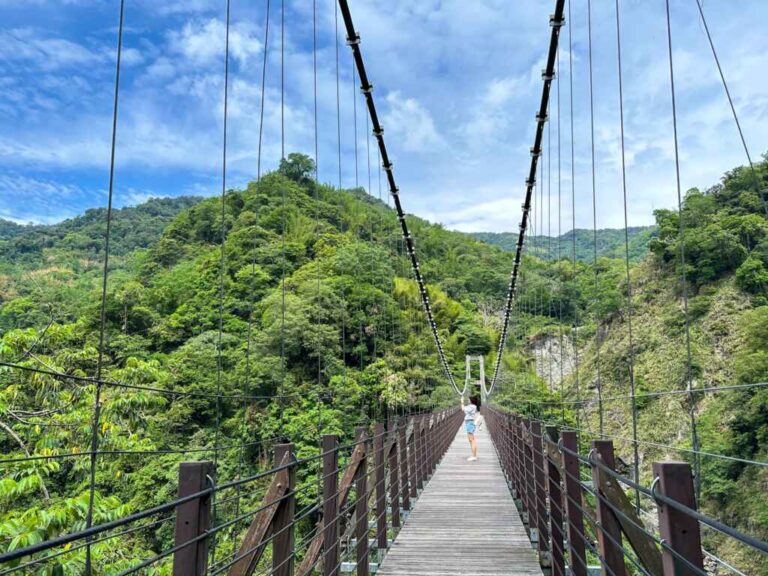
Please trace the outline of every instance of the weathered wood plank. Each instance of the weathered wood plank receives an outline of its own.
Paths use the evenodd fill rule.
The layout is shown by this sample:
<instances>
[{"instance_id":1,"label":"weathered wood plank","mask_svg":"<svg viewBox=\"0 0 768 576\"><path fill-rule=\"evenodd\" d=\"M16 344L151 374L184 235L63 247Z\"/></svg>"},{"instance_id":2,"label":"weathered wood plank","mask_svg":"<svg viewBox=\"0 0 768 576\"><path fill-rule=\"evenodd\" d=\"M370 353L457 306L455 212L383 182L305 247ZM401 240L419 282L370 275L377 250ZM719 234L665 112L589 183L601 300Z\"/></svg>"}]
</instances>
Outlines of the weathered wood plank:
<instances>
[{"instance_id":1,"label":"weathered wood plank","mask_svg":"<svg viewBox=\"0 0 768 576\"><path fill-rule=\"evenodd\" d=\"M478 430L479 461L468 463L469 447L463 428L457 434L446 454L418 500L378 571L381 576L438 576L466 574L476 576L541 576L541 569L509 491L487 430Z\"/></svg>"}]
</instances>

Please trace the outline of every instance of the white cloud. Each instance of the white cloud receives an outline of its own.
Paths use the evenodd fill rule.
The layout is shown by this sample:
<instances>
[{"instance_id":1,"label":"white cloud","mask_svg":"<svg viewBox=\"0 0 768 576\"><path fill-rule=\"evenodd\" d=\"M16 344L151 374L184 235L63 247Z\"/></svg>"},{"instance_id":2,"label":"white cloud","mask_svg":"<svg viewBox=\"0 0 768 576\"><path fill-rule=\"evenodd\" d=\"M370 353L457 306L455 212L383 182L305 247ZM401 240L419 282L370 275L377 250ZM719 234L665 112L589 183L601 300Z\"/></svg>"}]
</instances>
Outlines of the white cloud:
<instances>
[{"instance_id":1,"label":"white cloud","mask_svg":"<svg viewBox=\"0 0 768 576\"><path fill-rule=\"evenodd\" d=\"M438 132L433 118L428 110L414 98L403 98L399 91L388 93L386 100L389 109L384 117L385 129L395 138L399 139L404 150L413 152L432 153L444 147L445 143L442 136Z\"/></svg>"},{"instance_id":2,"label":"white cloud","mask_svg":"<svg viewBox=\"0 0 768 576\"><path fill-rule=\"evenodd\" d=\"M88 48L83 45L63 38L49 37L37 30L30 28L16 28L8 30L0 30L0 59L7 61L21 61L46 71L72 67L85 67L97 65L105 61L105 56Z\"/></svg>"},{"instance_id":3,"label":"white cloud","mask_svg":"<svg viewBox=\"0 0 768 576\"><path fill-rule=\"evenodd\" d=\"M191 21L186 23L181 30L169 32L169 43L171 50L183 56L195 65L204 66L222 62L225 51L225 40L226 30L224 22L215 18L202 21ZM243 23L238 23L230 26L230 37L229 44L230 56L241 65L249 61L260 53L262 49L262 44L251 28Z\"/></svg>"}]
</instances>

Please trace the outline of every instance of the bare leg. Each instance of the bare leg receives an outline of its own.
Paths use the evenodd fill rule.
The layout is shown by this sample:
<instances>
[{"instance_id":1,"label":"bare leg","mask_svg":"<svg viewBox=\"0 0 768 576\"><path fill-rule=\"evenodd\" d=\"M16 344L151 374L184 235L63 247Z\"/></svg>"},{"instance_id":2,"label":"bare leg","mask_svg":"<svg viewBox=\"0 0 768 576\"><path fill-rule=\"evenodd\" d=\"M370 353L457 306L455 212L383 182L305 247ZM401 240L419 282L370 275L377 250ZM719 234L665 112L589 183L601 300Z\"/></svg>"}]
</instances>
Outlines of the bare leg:
<instances>
[{"instance_id":1,"label":"bare leg","mask_svg":"<svg viewBox=\"0 0 768 576\"><path fill-rule=\"evenodd\" d=\"M474 434L473 434L470 441L472 453L472 457L476 458L477 456L477 443Z\"/></svg>"}]
</instances>

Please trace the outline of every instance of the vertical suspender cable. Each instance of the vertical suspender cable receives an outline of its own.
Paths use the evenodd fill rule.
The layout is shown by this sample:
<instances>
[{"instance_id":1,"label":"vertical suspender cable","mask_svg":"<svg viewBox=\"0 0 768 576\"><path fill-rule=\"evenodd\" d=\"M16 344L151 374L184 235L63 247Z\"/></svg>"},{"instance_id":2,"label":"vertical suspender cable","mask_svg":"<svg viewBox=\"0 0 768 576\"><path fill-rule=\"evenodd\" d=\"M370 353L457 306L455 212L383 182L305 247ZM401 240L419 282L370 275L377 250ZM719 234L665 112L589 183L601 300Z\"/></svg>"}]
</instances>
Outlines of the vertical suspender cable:
<instances>
[{"instance_id":1,"label":"vertical suspender cable","mask_svg":"<svg viewBox=\"0 0 768 576\"><path fill-rule=\"evenodd\" d=\"M313 129L315 162L314 179L314 197L315 203L314 220L315 236L319 238L320 226L319 209L320 205L319 190L319 157L318 102L317 67L317 11L316 0L312 0L312 42L313 64ZM322 453L322 434L323 422L322 417L323 409L322 386L322 357L318 352L317 367L317 381L318 419L317 424L318 446L318 453ZM316 268L316 296L319 303L321 293L321 276L320 267ZM323 482L320 474L318 474L317 483L317 493L318 501L322 499Z\"/></svg>"},{"instance_id":2,"label":"vertical suspender cable","mask_svg":"<svg viewBox=\"0 0 768 576\"><path fill-rule=\"evenodd\" d=\"M594 98L593 65L592 26L592 19L591 0L587 0L588 16L588 43L590 122L591 165L592 204L593 226L593 262L594 284L596 294L599 283L598 272L597 226L595 148ZM598 402L599 434L603 438L604 430L604 414L602 396L601 364L600 351L599 318L596 311L595 317L598 328L595 339L596 387Z\"/></svg>"},{"instance_id":3,"label":"vertical suspender cable","mask_svg":"<svg viewBox=\"0 0 768 576\"><path fill-rule=\"evenodd\" d=\"M416 254L414 241L410 234L402 207L392 167L383 137L383 130L380 124L373 97L373 87L369 81L360 49L360 38L355 29L347 0L339 0L338 5L341 9L347 33L347 41L352 50L361 84L362 90L365 95L374 135L376 136L383 166L387 176L390 192L392 196L400 223L403 239L419 289L423 306L432 330L442 367L448 380L457 394L461 393L456 384L447 362L444 349L437 330L437 326L433 316L426 288L419 266Z\"/></svg>"},{"instance_id":4,"label":"vertical suspender cable","mask_svg":"<svg viewBox=\"0 0 768 576\"><path fill-rule=\"evenodd\" d=\"M630 273L629 250L628 221L625 145L623 83L622 72L621 41L620 0L615 0L617 53L619 97L622 187L623 195L624 229L625 258L628 324L628 371L630 386L631 414L632 418L633 458L633 475L635 483L639 483L639 453L637 437L638 420L636 397L634 367L634 351L632 329L632 293ZM639 491L635 489L635 504L638 511L640 508Z\"/></svg>"},{"instance_id":5,"label":"vertical suspender cable","mask_svg":"<svg viewBox=\"0 0 768 576\"><path fill-rule=\"evenodd\" d=\"M703 9L701 0L695 0L701 17L704 28L718 71L739 135L753 178L756 189L760 197L766 216L768 216L768 202L766 202L765 195L751 157L732 97L711 35Z\"/></svg>"},{"instance_id":6,"label":"vertical suspender cable","mask_svg":"<svg viewBox=\"0 0 768 576\"><path fill-rule=\"evenodd\" d=\"M558 48L557 65L557 128L558 182L557 205L558 210L557 233L557 258L558 266L561 259L562 235L562 183L561 160L561 93L560 70L560 56L561 52ZM557 286L559 294L558 301L558 330L560 354L560 361L559 365L560 377L559 387L560 391L561 417L564 426L566 423L565 419L564 388L564 350L563 345L564 341L563 328L563 303L564 291L563 282L558 273L557 282Z\"/></svg>"},{"instance_id":7,"label":"vertical suspender cable","mask_svg":"<svg viewBox=\"0 0 768 576\"><path fill-rule=\"evenodd\" d=\"M336 73L336 105L337 133L338 189L340 193L342 189L342 161L341 126L340 66L339 41L338 7L334 2L334 36L336 64L335 75ZM347 312L346 303L346 287L342 286L344 308L341 317L342 373L342 380L345 387L347 374L346 363L346 316ZM341 231L344 232L343 217L341 223Z\"/></svg>"},{"instance_id":8,"label":"vertical suspender cable","mask_svg":"<svg viewBox=\"0 0 768 576\"><path fill-rule=\"evenodd\" d=\"M281 309L280 342L281 390L280 392L281 418L285 412L284 399L286 371L285 344L286 300L286 212L287 208L286 197L286 186L281 186ZM280 81L281 98L280 102L281 134L281 164L286 160L285 151L285 1L281 0L281 25L280 64L281 68Z\"/></svg>"},{"instance_id":9,"label":"vertical suspender cable","mask_svg":"<svg viewBox=\"0 0 768 576\"><path fill-rule=\"evenodd\" d=\"M94 398L94 407L92 423L89 469L89 476L88 507L86 517L86 528L92 527L95 495L97 457L98 453L101 404L102 376L106 326L106 306L108 279L112 211L114 184L117 129L118 119L120 78L123 34L124 28L124 11L125 1L121 0L120 4L113 104L111 146L110 144L110 165L103 266L102 275L99 339ZM90 576L92 572L91 540L89 537L86 549L85 574Z\"/></svg>"},{"instance_id":10,"label":"vertical suspender cable","mask_svg":"<svg viewBox=\"0 0 768 576\"><path fill-rule=\"evenodd\" d=\"M242 406L243 414L242 431L243 435L242 442L244 446L247 442L247 398L250 394L251 359L253 315L255 308L255 294L252 288L249 293L248 321L246 342L245 367L245 373L243 391L244 396ZM257 193L260 180L261 148L262 139L266 72L266 60L268 48L268 40L270 5L270 0L267 0L265 16L264 58L262 64L259 125L257 156ZM251 259L251 274L255 273L257 263L256 252L257 237L254 233L253 253ZM245 445L240 451L237 472L238 479L242 476L242 467L244 463L244 457ZM235 516L240 516L240 500L241 486L237 486L238 498L236 499ZM231 539L236 534L238 527L234 523L231 533ZM233 549L233 554L237 555L237 550Z\"/></svg>"},{"instance_id":11,"label":"vertical suspender cable","mask_svg":"<svg viewBox=\"0 0 768 576\"><path fill-rule=\"evenodd\" d=\"M226 7L224 70L223 115L222 136L221 206L220 216L221 220L220 237L221 245L220 252L219 289L219 311L217 345L216 388L214 451L213 465L215 470L218 460L220 431L222 414L221 399L221 390L223 366L222 348L223 338L226 262L226 206L227 148L229 68L229 56L231 5L231 1L227 0ZM214 566L216 562L216 535L210 539L210 566ZM213 523L215 524L217 508L215 500L212 507Z\"/></svg>"},{"instance_id":12,"label":"vertical suspender cable","mask_svg":"<svg viewBox=\"0 0 768 576\"><path fill-rule=\"evenodd\" d=\"M671 103L675 160L676 185L678 208L680 256L681 262L681 285L683 296L683 306L685 325L685 338L687 359L686 366L686 387L689 392L689 416L690 420L692 448L694 453L694 473L695 493L697 501L700 497L701 481L701 461L699 451L699 442L696 418L696 396L693 389L691 340L690 333L690 318L688 304L688 288L686 266L685 243L685 227L681 187L677 119L676 93L675 86L671 22L669 0L665 0L668 47L668 54L670 81Z\"/></svg>"},{"instance_id":13,"label":"vertical suspender cable","mask_svg":"<svg viewBox=\"0 0 768 576\"><path fill-rule=\"evenodd\" d=\"M525 235L528 223L531 199L536 177L538 160L541 154L541 146L544 124L546 122L550 91L560 30L563 24L564 0L556 0L554 15L550 16L551 33L549 50L546 68L543 75L543 84L542 95L538 113L536 117L537 125L534 145L531 149L531 161L529 173L526 183L526 191L522 217L513 267L510 277L501 334L490 392L492 393L499 375L502 356L506 343L510 314L515 293Z\"/></svg>"},{"instance_id":14,"label":"vertical suspender cable","mask_svg":"<svg viewBox=\"0 0 768 576\"><path fill-rule=\"evenodd\" d=\"M553 264L551 214L552 210L552 140L551 134L552 128L552 122L550 118L547 128L547 255L545 261L550 267ZM543 267L542 272L541 300L542 306L541 314L545 316L544 305L544 299L546 295L547 304L546 319L546 346L542 348L542 354L548 346L548 385L550 393L553 391L552 368L552 364L553 360L550 339L550 335L552 315L552 289L549 290L549 294L545 294L547 282L546 267ZM554 71L555 79L557 76L557 70ZM557 59L555 65L557 68Z\"/></svg>"},{"instance_id":15,"label":"vertical suspender cable","mask_svg":"<svg viewBox=\"0 0 768 576\"><path fill-rule=\"evenodd\" d=\"M571 178L571 205L572 213L571 217L572 231L572 296L576 298L577 288L576 228L575 167L574 107L573 90L573 48L572 33L573 25L571 9L572 1L568 0L568 17L570 22L568 26L569 44L569 110L570 132ZM576 427L580 428L581 393L580 388L578 333L578 302L574 301L573 307L572 330L572 343L574 358L574 381L577 404L576 417Z\"/></svg>"}]
</instances>

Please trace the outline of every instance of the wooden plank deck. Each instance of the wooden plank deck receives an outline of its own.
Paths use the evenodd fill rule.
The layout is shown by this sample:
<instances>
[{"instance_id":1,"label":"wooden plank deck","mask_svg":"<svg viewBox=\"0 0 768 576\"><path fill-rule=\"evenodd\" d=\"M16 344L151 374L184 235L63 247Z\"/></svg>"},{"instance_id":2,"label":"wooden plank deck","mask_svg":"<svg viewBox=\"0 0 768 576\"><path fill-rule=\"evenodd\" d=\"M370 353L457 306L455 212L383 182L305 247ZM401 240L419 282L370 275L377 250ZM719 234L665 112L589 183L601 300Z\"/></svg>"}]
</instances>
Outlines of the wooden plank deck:
<instances>
[{"instance_id":1,"label":"wooden plank deck","mask_svg":"<svg viewBox=\"0 0 768 576\"><path fill-rule=\"evenodd\" d=\"M378 570L381 576L434 576L457 575L482 576L542 576L538 560L508 489L488 432L484 429L477 432L479 461L468 462L469 446L462 427L415 506Z\"/></svg>"}]
</instances>

